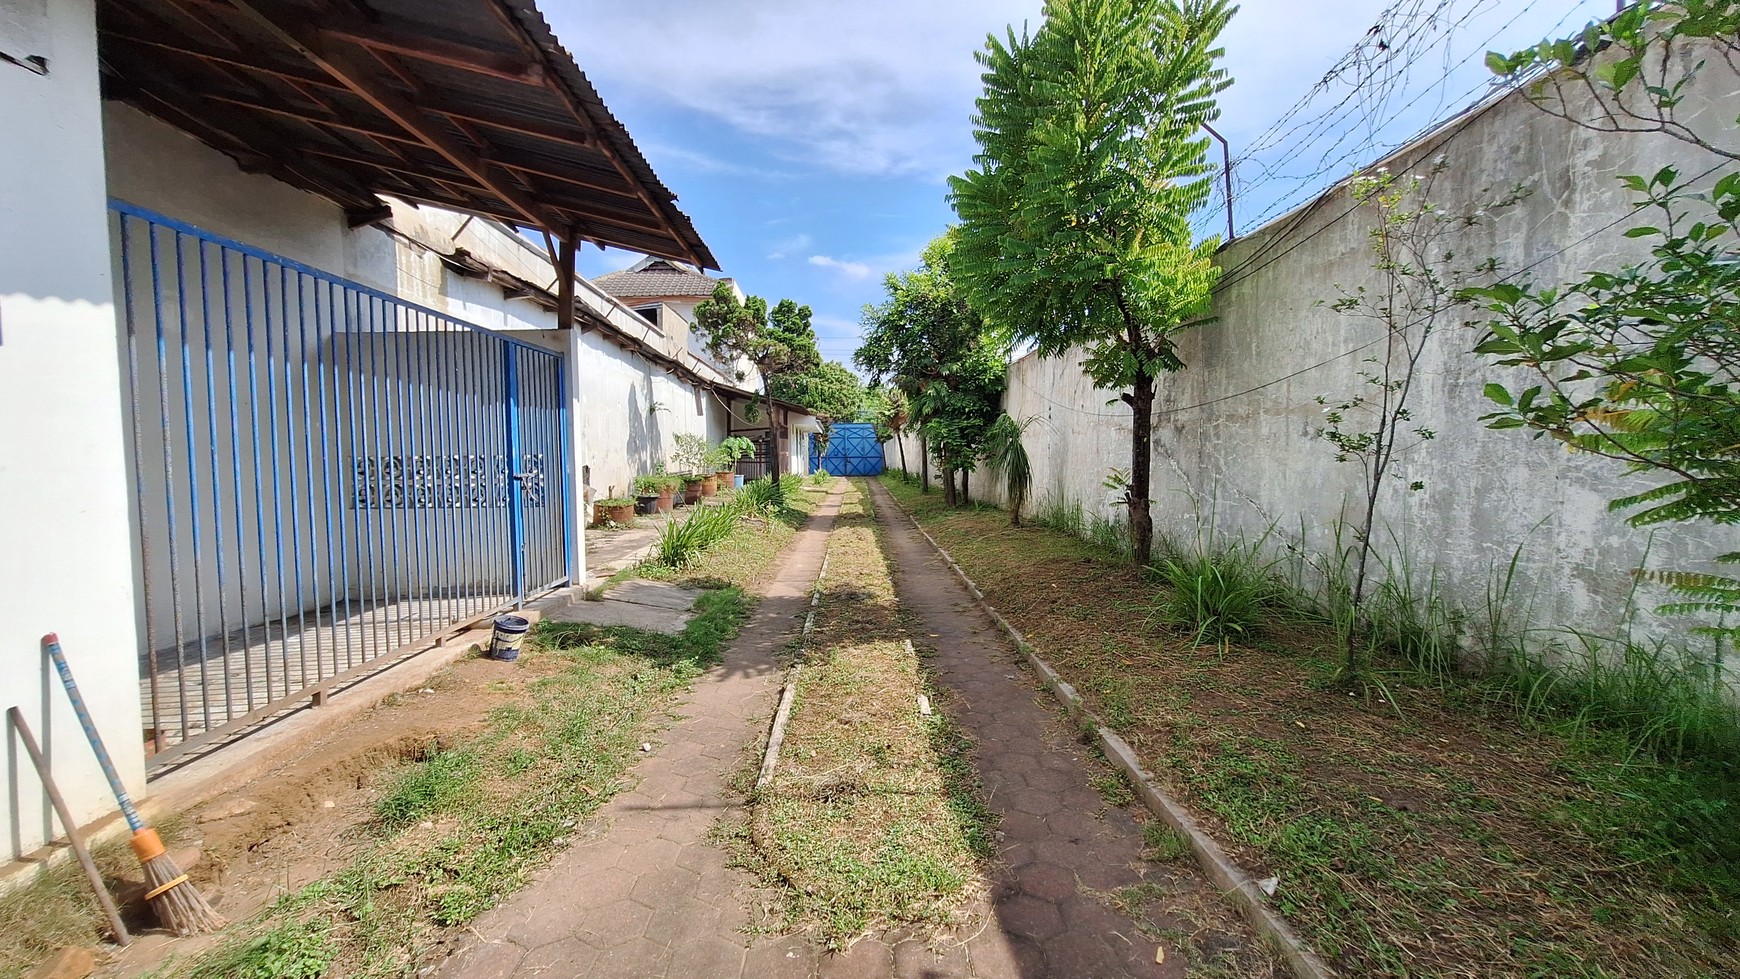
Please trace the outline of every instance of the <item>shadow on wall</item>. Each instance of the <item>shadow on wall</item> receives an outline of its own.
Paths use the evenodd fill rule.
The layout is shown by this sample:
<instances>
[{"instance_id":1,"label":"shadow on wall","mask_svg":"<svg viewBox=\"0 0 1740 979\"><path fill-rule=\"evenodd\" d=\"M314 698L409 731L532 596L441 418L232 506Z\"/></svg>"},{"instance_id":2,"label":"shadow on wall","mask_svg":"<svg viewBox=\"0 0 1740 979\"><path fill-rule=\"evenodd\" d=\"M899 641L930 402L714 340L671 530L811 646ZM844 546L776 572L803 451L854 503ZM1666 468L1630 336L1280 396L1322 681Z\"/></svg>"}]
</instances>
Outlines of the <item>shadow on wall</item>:
<instances>
[{"instance_id":1,"label":"shadow on wall","mask_svg":"<svg viewBox=\"0 0 1740 979\"><path fill-rule=\"evenodd\" d=\"M644 400L638 386L629 391L627 437L625 447L625 459L641 473L651 473L658 462L662 461L661 448L663 444L662 432L658 417L659 406L652 396L653 379L650 372L646 376L646 394Z\"/></svg>"}]
</instances>

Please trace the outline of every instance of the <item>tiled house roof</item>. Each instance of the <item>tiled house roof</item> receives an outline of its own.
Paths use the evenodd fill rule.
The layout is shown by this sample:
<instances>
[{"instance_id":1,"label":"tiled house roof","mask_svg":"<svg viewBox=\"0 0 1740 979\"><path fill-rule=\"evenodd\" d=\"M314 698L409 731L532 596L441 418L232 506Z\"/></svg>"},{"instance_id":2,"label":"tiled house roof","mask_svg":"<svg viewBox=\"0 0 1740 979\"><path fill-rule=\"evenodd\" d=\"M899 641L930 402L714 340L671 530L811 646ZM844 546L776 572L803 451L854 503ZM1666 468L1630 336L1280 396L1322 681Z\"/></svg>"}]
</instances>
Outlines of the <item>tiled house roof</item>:
<instances>
[{"instance_id":1,"label":"tiled house roof","mask_svg":"<svg viewBox=\"0 0 1740 979\"><path fill-rule=\"evenodd\" d=\"M719 280L670 261L659 259L646 260L627 270L609 273L591 280L597 287L610 295L622 299L649 298L692 298L703 299L711 296Z\"/></svg>"}]
</instances>

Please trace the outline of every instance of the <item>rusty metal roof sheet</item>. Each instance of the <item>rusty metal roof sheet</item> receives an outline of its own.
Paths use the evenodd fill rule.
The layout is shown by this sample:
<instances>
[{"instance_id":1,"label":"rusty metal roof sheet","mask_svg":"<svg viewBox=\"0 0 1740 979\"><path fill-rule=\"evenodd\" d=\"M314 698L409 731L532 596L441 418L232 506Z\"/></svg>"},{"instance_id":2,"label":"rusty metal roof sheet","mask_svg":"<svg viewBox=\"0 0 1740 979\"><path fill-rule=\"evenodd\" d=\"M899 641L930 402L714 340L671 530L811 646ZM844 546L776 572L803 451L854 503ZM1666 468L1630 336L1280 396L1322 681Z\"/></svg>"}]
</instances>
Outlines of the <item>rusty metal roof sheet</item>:
<instances>
[{"instance_id":1,"label":"rusty metal roof sheet","mask_svg":"<svg viewBox=\"0 0 1740 979\"><path fill-rule=\"evenodd\" d=\"M263 172L339 203L359 224L385 215L379 194L492 217L518 225L717 269L717 262L675 201L530 0L98 0L99 46L106 90L231 155L246 170Z\"/></svg>"}]
</instances>

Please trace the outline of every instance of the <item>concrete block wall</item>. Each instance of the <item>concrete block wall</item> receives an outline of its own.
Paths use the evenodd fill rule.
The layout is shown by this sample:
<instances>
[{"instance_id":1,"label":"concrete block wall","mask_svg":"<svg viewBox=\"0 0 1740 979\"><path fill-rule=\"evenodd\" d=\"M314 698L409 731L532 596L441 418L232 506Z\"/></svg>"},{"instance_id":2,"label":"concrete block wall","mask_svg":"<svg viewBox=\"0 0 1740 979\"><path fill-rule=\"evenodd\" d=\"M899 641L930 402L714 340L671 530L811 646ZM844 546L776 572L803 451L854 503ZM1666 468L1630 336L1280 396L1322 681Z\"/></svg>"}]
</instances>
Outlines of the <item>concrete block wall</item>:
<instances>
[{"instance_id":1,"label":"concrete block wall","mask_svg":"<svg viewBox=\"0 0 1740 979\"><path fill-rule=\"evenodd\" d=\"M1339 289L1379 286L1368 244L1371 215L1354 206L1345 183L1308 207L1236 240L1219 257L1225 272L1214 303L1215 322L1184 334L1179 349L1189 369L1160 379L1153 443L1153 511L1158 532L1188 542L1211 519L1221 533L1264 534L1321 551L1329 548L1334 522L1354 519L1362 486L1356 463L1336 464L1317 397L1339 400L1363 390L1358 374L1382 328L1331 310ZM1606 502L1648 487L1647 477L1626 476L1618 463L1569 453L1552 442L1487 429L1478 417L1491 410L1482 386L1506 376L1471 353L1480 331L1463 323L1472 313L1448 315L1431 343L1416 382L1416 422L1436 430L1437 438L1397 458L1383 504L1380 552L1404 555L1417 576L1435 573L1454 601L1479 608L1492 575L1521 547L1516 593L1539 626L1571 626L1608 634L1620 632L1635 569L1648 557L1649 567L1714 571L1708 557L1740 547L1734 529L1692 524L1634 530ZM1463 261L1497 258L1501 273L1554 284L1638 254L1639 243L1623 238L1632 201L1616 178L1677 163L1690 175L1716 164L1714 158L1663 136L1597 134L1551 116L1513 95L1384 161L1393 173L1424 173L1441 154L1445 166L1432 196L1451 213L1465 213L1521 183L1531 194L1515 208L1491 214L1450 245ZM1112 520L1126 517L1102 482L1109 469L1129 469L1129 411L1086 380L1074 355L1048 360L1025 356L1010 366L1006 406L1012 416L1038 419L1026 435L1034 473L1033 500L1050 496L1075 501ZM1740 109L1733 79L1710 77L1686 112L1715 132ZM1687 623L1652 615L1664 593L1647 587L1638 593L1642 634L1674 634ZM982 471L972 479L974 497L1001 501L1001 489ZM917 471L916 438L907 438L908 464ZM888 443L886 458L897 467L897 445Z\"/></svg>"}]
</instances>

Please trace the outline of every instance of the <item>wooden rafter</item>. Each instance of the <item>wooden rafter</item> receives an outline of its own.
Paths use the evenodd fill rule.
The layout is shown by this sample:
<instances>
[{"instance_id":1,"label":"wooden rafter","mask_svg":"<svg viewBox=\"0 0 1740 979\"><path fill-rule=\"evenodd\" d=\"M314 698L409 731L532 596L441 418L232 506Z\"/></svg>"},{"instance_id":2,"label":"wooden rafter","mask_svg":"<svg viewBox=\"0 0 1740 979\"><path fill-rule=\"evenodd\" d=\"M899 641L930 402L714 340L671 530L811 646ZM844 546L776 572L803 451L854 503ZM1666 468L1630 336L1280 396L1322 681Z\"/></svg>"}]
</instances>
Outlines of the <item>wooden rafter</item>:
<instances>
[{"instance_id":1,"label":"wooden rafter","mask_svg":"<svg viewBox=\"0 0 1740 979\"><path fill-rule=\"evenodd\" d=\"M235 6L379 111L446 159L514 209L534 226L557 227L564 225L549 210L519 189L503 172L478 153L454 140L423 110L384 84L375 66L380 62L344 45L329 44L296 24L279 20L249 0L232 0Z\"/></svg>"}]
</instances>

